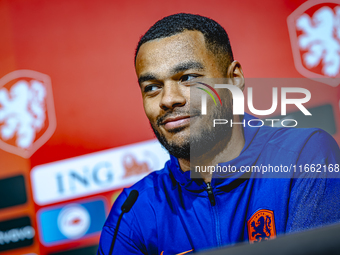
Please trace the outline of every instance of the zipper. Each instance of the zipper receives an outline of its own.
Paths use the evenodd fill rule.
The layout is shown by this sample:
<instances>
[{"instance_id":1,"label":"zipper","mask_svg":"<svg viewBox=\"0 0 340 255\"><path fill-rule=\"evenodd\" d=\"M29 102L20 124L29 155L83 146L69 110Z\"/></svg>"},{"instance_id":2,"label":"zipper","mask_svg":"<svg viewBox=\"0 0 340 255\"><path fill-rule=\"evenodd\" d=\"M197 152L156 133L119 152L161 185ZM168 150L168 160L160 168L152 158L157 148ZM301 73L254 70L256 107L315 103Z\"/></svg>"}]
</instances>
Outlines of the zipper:
<instances>
[{"instance_id":1,"label":"zipper","mask_svg":"<svg viewBox=\"0 0 340 255\"><path fill-rule=\"evenodd\" d=\"M215 206L216 202L213 192L213 190L210 182L207 183L207 188L206 188L208 195L209 200L212 206Z\"/></svg>"},{"instance_id":2,"label":"zipper","mask_svg":"<svg viewBox=\"0 0 340 255\"><path fill-rule=\"evenodd\" d=\"M210 182L209 182L205 185L207 185L206 189L207 191L209 200L212 207L215 223L216 238L217 242L217 246L221 246L221 245L220 226L218 214L217 209L215 197L213 191L213 189Z\"/></svg>"}]
</instances>

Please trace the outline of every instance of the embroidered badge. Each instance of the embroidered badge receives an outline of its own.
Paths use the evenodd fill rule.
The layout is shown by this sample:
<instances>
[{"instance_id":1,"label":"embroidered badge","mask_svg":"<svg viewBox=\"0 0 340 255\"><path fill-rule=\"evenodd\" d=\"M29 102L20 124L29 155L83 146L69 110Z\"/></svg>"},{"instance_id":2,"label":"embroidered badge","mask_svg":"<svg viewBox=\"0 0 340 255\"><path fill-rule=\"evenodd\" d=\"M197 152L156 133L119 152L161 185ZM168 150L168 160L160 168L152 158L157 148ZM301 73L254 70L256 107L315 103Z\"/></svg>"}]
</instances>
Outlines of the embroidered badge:
<instances>
[{"instance_id":1,"label":"embroidered badge","mask_svg":"<svg viewBox=\"0 0 340 255\"><path fill-rule=\"evenodd\" d=\"M264 209L261 209L254 213L247 223L248 227L248 232L249 242L251 243L260 242L263 240L268 240L276 237L276 231L275 226L274 215L273 211Z\"/></svg>"}]
</instances>

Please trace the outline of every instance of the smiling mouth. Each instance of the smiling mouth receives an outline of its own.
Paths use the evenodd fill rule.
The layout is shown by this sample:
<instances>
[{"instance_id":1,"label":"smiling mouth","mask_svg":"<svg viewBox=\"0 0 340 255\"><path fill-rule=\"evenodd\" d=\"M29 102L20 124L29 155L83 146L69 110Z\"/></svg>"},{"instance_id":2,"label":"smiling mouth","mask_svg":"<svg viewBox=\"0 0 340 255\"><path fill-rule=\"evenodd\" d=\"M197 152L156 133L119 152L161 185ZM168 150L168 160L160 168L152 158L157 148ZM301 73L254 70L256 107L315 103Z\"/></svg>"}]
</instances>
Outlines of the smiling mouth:
<instances>
[{"instance_id":1,"label":"smiling mouth","mask_svg":"<svg viewBox=\"0 0 340 255\"><path fill-rule=\"evenodd\" d=\"M164 120L161 124L167 131L171 132L175 130L179 130L178 131L182 130L187 127L190 126L190 120L193 120L191 119L197 116L178 116L176 117L169 117Z\"/></svg>"},{"instance_id":2,"label":"smiling mouth","mask_svg":"<svg viewBox=\"0 0 340 255\"><path fill-rule=\"evenodd\" d=\"M181 128L190 124L190 116L185 116L187 117L182 117L170 118L166 119L163 123L165 129L169 131L170 130Z\"/></svg>"},{"instance_id":3,"label":"smiling mouth","mask_svg":"<svg viewBox=\"0 0 340 255\"><path fill-rule=\"evenodd\" d=\"M190 125L190 116L188 115L184 115L186 116L179 116L169 117L164 120L161 124L167 131L171 131L175 129L181 129L185 127Z\"/></svg>"}]
</instances>

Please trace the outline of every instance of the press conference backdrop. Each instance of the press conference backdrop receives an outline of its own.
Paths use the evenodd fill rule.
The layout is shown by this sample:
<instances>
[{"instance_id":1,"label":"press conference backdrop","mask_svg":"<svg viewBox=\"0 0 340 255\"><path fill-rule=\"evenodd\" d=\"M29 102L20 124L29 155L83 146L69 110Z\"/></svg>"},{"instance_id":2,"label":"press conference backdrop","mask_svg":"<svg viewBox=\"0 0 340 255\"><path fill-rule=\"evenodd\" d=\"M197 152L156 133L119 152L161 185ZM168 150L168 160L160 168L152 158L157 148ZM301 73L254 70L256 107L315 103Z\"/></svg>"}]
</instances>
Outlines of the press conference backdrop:
<instances>
[{"instance_id":1,"label":"press conference backdrop","mask_svg":"<svg viewBox=\"0 0 340 255\"><path fill-rule=\"evenodd\" d=\"M282 116L280 104L269 116L257 116L263 119L273 117L280 119L295 119L298 123L297 127L322 127L340 142L339 121L339 51L335 51L340 45L338 29L340 1L268 0L255 1L245 0L241 2L218 0L159 1L65 0L54 1L20 0L0 0L0 206L0 254L94 254L98 243L101 228L113 202L123 188L131 185L152 171L161 168L169 157L156 140L143 111L141 96L134 69L134 50L141 35L157 20L167 15L182 12L196 13L213 18L228 31L235 57L242 65L248 87L253 87L253 104L256 109L265 110L271 108L273 86L279 89L278 99L280 103L281 87L302 87L311 91L311 98L305 105L313 115L307 118L295 105L289 105L286 116ZM305 97L300 94L292 93L291 98ZM316 16L322 20L315 23Z\"/></svg>"}]
</instances>

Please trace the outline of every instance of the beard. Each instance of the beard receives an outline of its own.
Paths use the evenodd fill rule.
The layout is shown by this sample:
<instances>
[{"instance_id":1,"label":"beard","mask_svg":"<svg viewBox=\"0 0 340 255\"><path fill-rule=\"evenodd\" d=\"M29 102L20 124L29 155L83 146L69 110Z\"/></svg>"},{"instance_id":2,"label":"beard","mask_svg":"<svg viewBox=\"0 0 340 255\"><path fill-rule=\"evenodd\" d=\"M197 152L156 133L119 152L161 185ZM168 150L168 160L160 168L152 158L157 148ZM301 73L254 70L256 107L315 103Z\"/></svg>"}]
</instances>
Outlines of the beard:
<instances>
[{"instance_id":1,"label":"beard","mask_svg":"<svg viewBox=\"0 0 340 255\"><path fill-rule=\"evenodd\" d=\"M228 123L233 117L231 100L226 100L229 104L223 106L219 105L214 107L213 113L208 116L207 120L202 122L200 127L193 124L195 131L191 129L189 137L184 138L184 141L180 143L175 141L168 141L163 134L161 134L150 121L150 124L157 138L162 145L169 153L177 158L184 159L196 159L204 155L217 154L223 150L231 138L232 128L226 124L213 126L214 119L227 119ZM202 118L201 112L193 109L191 109L190 114L192 116L197 116L195 122ZM176 133L181 131L187 127L172 129L171 133ZM169 112L168 114L164 115L161 119L173 114L173 112ZM158 126L161 121L157 121ZM190 129L192 124L190 123Z\"/></svg>"},{"instance_id":2,"label":"beard","mask_svg":"<svg viewBox=\"0 0 340 255\"><path fill-rule=\"evenodd\" d=\"M157 131L154 126L150 123L151 126L154 132L154 133L161 144L169 153L177 158L183 158L185 159L190 158L190 141L186 139L183 144L180 145L175 142L170 142L166 139L164 135ZM174 131L179 132L184 129L176 129L172 131Z\"/></svg>"}]
</instances>

